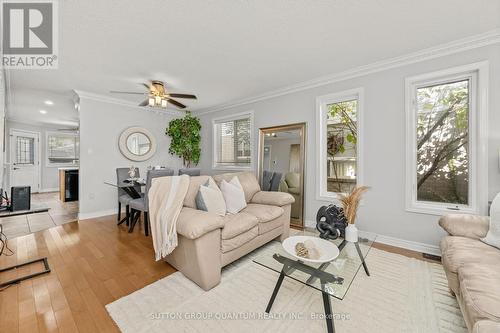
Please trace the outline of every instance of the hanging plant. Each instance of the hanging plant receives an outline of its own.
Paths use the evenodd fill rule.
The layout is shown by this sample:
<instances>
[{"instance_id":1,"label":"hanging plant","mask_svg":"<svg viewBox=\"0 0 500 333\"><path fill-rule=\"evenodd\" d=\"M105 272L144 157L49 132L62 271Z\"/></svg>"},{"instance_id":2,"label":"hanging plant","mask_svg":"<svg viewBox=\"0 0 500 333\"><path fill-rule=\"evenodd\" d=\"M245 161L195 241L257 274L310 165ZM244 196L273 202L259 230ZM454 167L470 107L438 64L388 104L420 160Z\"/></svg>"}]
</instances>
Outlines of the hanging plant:
<instances>
[{"instance_id":1,"label":"hanging plant","mask_svg":"<svg viewBox=\"0 0 500 333\"><path fill-rule=\"evenodd\" d=\"M201 140L200 129L201 131L201 126L199 118L193 116L188 111L184 117L171 120L165 133L171 138L171 141L169 149L169 154L176 155L183 159L183 165L188 168L199 163L201 152L200 144Z\"/></svg>"}]
</instances>

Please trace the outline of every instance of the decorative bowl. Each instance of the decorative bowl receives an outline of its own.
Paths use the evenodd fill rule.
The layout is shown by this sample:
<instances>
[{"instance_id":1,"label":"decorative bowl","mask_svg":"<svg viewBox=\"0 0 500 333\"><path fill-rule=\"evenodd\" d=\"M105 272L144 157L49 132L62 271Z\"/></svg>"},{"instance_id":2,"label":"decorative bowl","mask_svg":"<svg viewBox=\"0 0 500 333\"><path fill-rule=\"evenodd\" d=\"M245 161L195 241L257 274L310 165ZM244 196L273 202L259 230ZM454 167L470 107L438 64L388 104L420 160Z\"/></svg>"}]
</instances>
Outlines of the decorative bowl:
<instances>
[{"instance_id":1,"label":"decorative bowl","mask_svg":"<svg viewBox=\"0 0 500 333\"><path fill-rule=\"evenodd\" d=\"M331 261L338 257L339 253L340 253L338 247L333 243L329 241L322 239L318 237L308 236L291 236L283 241L282 245L285 251L292 256L300 260L315 263L322 263ZM295 251L295 247L297 243L301 242L303 243L308 240L314 243L314 245L320 253L320 257L317 259L310 259L298 256Z\"/></svg>"}]
</instances>

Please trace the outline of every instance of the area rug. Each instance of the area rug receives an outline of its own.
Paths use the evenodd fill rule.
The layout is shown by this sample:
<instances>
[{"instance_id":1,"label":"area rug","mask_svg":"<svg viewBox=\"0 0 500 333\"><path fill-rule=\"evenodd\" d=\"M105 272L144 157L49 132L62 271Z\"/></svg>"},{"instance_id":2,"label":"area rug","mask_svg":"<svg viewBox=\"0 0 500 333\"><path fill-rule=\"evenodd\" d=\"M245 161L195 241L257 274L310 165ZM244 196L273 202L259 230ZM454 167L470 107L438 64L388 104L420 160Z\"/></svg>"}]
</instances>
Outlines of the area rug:
<instances>
[{"instance_id":1,"label":"area rug","mask_svg":"<svg viewBox=\"0 0 500 333\"><path fill-rule=\"evenodd\" d=\"M326 332L321 292L286 277L268 316L264 311L279 274L252 262L252 258L263 253L273 254L273 248L281 245L275 241L223 269L221 283L207 293L178 272L105 306L122 332ZM467 332L457 301L449 293L446 278L441 265L410 258L372 248L366 259L372 276L367 276L360 270L343 301L331 297L335 320L336 332L344 333L381 332L438 332L463 333Z\"/></svg>"}]
</instances>

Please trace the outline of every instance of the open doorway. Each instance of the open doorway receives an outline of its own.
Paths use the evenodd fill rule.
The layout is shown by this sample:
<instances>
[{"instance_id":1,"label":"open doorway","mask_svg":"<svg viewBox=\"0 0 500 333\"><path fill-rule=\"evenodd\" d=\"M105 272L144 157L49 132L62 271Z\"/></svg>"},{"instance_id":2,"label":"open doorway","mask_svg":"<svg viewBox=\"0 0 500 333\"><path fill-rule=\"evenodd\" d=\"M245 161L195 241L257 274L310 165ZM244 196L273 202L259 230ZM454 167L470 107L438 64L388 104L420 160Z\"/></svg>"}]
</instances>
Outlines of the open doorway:
<instances>
[{"instance_id":1,"label":"open doorway","mask_svg":"<svg viewBox=\"0 0 500 333\"><path fill-rule=\"evenodd\" d=\"M4 201L0 216L3 232L10 238L17 237L77 220L78 212L79 134L78 114L71 96L61 96L39 91L11 91L11 99L8 104L5 121L3 193ZM29 105L25 105L27 98Z\"/></svg>"}]
</instances>

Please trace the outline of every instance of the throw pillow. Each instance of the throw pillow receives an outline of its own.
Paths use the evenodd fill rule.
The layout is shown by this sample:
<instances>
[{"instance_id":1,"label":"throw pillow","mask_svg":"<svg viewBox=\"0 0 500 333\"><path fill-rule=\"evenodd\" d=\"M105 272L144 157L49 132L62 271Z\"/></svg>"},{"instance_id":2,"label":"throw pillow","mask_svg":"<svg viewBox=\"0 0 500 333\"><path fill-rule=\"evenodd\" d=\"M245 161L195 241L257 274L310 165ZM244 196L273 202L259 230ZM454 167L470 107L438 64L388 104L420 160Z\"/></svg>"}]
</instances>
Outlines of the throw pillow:
<instances>
[{"instance_id":1,"label":"throw pillow","mask_svg":"<svg viewBox=\"0 0 500 333\"><path fill-rule=\"evenodd\" d=\"M221 191L217 186L212 178L210 178L204 183L206 184L201 185L195 199L196 203L197 209L209 212L214 213L221 216L225 216L226 212L226 206L224 198Z\"/></svg>"},{"instance_id":2,"label":"throw pillow","mask_svg":"<svg viewBox=\"0 0 500 333\"><path fill-rule=\"evenodd\" d=\"M220 184L220 188L224 198L226 205L227 212L234 214L236 214L247 206L245 198L245 194L237 176L234 176L229 183L223 179Z\"/></svg>"},{"instance_id":3,"label":"throw pillow","mask_svg":"<svg viewBox=\"0 0 500 333\"><path fill-rule=\"evenodd\" d=\"M490 207L490 217L489 228L488 232L485 237L480 239L485 243L500 249L500 193L498 193L493 200Z\"/></svg>"}]
</instances>

